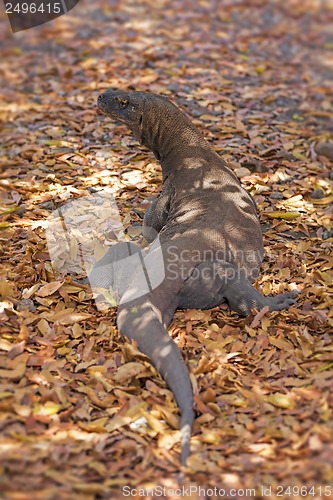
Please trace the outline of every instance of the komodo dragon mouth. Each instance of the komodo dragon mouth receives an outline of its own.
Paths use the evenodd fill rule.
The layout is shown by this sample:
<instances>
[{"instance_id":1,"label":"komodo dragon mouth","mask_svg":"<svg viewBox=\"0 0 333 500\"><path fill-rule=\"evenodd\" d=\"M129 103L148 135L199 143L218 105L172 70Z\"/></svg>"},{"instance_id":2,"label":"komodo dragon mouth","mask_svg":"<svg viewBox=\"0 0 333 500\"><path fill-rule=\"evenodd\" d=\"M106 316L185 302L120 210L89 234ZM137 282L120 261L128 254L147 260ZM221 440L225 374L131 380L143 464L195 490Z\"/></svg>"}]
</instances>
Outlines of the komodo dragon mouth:
<instances>
[{"instance_id":1,"label":"komodo dragon mouth","mask_svg":"<svg viewBox=\"0 0 333 500\"><path fill-rule=\"evenodd\" d=\"M101 111L106 115L115 120L122 123L127 124L129 123L128 119L118 112L121 110L123 110L129 106L129 100L120 97L116 95L113 96L108 93L101 93L98 98L98 106Z\"/></svg>"}]
</instances>

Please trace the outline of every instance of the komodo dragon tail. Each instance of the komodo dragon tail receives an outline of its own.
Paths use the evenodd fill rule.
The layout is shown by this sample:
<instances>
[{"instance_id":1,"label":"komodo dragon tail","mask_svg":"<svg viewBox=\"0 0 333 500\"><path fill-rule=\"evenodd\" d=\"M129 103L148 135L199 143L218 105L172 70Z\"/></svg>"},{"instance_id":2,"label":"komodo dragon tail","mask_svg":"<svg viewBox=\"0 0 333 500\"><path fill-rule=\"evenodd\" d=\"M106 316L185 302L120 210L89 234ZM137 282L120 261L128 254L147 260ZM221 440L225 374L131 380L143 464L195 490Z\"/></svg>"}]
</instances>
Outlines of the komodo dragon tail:
<instances>
[{"instance_id":1,"label":"komodo dragon tail","mask_svg":"<svg viewBox=\"0 0 333 500\"><path fill-rule=\"evenodd\" d=\"M142 255L139 247L132 243L119 243L110 247L110 248L103 258L98 261L90 272L88 280L92 288L111 288L120 296L120 304L118 308L117 325L120 333L128 338L137 342L139 350L148 356L153 364L162 376L173 393L181 413L181 463L184 467L190 450L191 429L195 414L193 408L193 391L187 368L181 354L176 345L166 330L166 326L170 323L178 304L178 293L183 283L183 279L168 279L167 274L154 289L150 286L149 291L144 291L146 281L143 277L142 269L147 269L146 262L141 269L142 260L136 260L138 265L130 265L126 257ZM151 269L157 252L153 252L144 258L152 259L149 264ZM149 284L152 276L147 277Z\"/></svg>"},{"instance_id":2,"label":"komodo dragon tail","mask_svg":"<svg viewBox=\"0 0 333 500\"><path fill-rule=\"evenodd\" d=\"M138 346L139 350L148 356L155 367L162 376L173 393L181 413L180 431L181 433L181 463L184 467L190 450L190 444L191 430L194 418L193 403L193 392L187 368L180 352L176 345L159 319L159 312L157 312L150 299L137 301L133 305L128 304L119 307L117 323L120 332L128 338L136 341Z\"/></svg>"}]
</instances>

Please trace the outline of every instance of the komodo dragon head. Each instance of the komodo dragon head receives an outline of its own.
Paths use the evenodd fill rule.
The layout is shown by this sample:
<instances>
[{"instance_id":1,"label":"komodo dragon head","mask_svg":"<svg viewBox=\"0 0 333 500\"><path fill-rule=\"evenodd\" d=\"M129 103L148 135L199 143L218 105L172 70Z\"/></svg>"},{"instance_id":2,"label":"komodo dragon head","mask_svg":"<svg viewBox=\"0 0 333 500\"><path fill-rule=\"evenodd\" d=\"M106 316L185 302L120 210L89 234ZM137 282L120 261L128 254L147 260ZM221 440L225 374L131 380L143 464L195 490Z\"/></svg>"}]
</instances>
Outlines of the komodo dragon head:
<instances>
[{"instance_id":1,"label":"komodo dragon head","mask_svg":"<svg viewBox=\"0 0 333 500\"><path fill-rule=\"evenodd\" d=\"M168 100L167 98L153 94L143 92L114 90L109 89L98 97L98 106L101 111L108 116L116 121L126 124L133 132L137 139L142 139L142 132L144 116L150 106L146 106L147 101L154 100L154 109L158 108L159 102L161 105L161 109L166 107Z\"/></svg>"},{"instance_id":2,"label":"komodo dragon head","mask_svg":"<svg viewBox=\"0 0 333 500\"><path fill-rule=\"evenodd\" d=\"M114 90L109 90L98 96L98 106L103 113L117 121L124 123L131 128L138 128L142 119L145 100L143 99L144 93L125 92L120 90L112 91Z\"/></svg>"},{"instance_id":3,"label":"komodo dragon head","mask_svg":"<svg viewBox=\"0 0 333 500\"><path fill-rule=\"evenodd\" d=\"M148 92L113 90L110 89L100 95L98 99L98 107L105 114L114 120L125 124L131 129L136 139L153 151L156 157L162 161L178 142L182 140L188 143L193 139L193 145L203 147L207 149L209 146L198 131L191 122L167 97Z\"/></svg>"}]
</instances>

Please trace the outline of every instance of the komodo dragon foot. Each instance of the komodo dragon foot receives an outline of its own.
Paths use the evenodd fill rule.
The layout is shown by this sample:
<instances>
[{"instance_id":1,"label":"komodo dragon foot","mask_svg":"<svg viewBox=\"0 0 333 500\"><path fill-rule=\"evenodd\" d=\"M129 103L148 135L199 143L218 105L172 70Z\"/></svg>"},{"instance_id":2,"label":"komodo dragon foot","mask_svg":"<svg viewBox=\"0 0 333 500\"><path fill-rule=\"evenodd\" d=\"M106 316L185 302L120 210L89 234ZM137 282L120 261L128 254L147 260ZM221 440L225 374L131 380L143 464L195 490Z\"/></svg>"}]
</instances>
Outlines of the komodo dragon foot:
<instances>
[{"instance_id":1,"label":"komodo dragon foot","mask_svg":"<svg viewBox=\"0 0 333 500\"><path fill-rule=\"evenodd\" d=\"M228 302L231 309L244 316L248 315L253 308L260 310L267 305L270 311L282 310L296 304L295 299L300 292L296 290L276 296L265 296L257 290L245 276L237 273L235 265L225 262L216 262L212 261L199 264L193 273L184 283L179 295L179 307L186 309L190 308L203 309L211 308L219 305L224 302Z\"/></svg>"}]
</instances>

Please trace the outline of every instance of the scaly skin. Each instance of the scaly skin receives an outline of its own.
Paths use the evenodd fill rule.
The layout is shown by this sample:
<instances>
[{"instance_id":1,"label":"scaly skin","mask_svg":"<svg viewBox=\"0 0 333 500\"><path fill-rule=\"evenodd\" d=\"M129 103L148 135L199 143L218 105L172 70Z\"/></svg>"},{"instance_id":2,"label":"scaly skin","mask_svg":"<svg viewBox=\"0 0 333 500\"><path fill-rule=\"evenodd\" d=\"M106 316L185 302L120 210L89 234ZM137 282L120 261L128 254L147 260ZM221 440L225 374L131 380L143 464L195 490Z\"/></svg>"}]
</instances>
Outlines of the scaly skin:
<instances>
[{"instance_id":1,"label":"scaly skin","mask_svg":"<svg viewBox=\"0 0 333 500\"><path fill-rule=\"evenodd\" d=\"M194 418L192 387L186 366L178 349L166 330L173 317L176 308L211 308L226 301L232 309L243 315L248 314L252 308L260 309L267 305L270 310L279 310L295 304L296 291L273 297L265 297L250 284L258 275L263 256L262 236L254 202L221 157L214 152L190 120L166 97L142 92L108 91L99 96L98 103L100 109L111 118L128 126L139 141L153 151L162 164L163 188L160 196L147 211L144 222L148 240L150 227L159 233L165 265L165 277L161 284L139 298L128 301L132 290L140 286L140 271L120 267L114 274L111 266L115 253L112 249L93 269L89 276L91 284L116 288L124 299L119 305L117 322L120 333L136 341L140 350L148 355L171 389L181 412L181 463L185 466L189 451L191 429ZM141 252L134 245L131 252ZM126 248L124 256L129 255Z\"/></svg>"}]
</instances>

